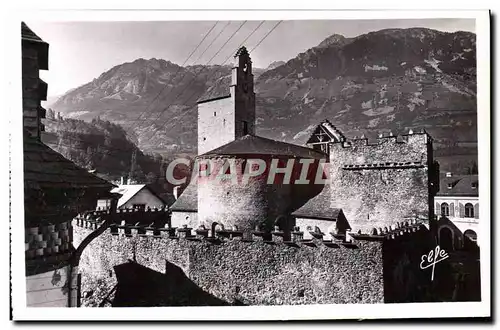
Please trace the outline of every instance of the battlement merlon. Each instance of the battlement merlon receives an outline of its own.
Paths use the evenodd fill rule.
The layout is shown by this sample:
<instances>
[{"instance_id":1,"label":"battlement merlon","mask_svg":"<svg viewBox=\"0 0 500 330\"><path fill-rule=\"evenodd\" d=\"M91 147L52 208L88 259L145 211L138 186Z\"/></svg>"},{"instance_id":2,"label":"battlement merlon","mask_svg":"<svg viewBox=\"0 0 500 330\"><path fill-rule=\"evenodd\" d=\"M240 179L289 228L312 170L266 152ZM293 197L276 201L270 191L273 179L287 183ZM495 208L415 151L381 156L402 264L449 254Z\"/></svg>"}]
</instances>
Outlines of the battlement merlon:
<instances>
[{"instance_id":1,"label":"battlement merlon","mask_svg":"<svg viewBox=\"0 0 500 330\"><path fill-rule=\"evenodd\" d=\"M331 142L332 145L337 145L343 148L349 148L353 146L375 146L388 143L399 144L417 143L421 143L426 145L433 142L432 138L424 129L420 132L415 133L411 131L409 133L403 134L395 135L391 132L379 134L377 138L373 140L368 139L367 137L363 135L359 137L355 136L352 138L346 137L344 141Z\"/></svg>"},{"instance_id":2,"label":"battlement merlon","mask_svg":"<svg viewBox=\"0 0 500 330\"><path fill-rule=\"evenodd\" d=\"M266 244L274 244L298 247L306 246L317 247L321 246L334 247L356 248L359 241L377 241L392 240L404 237L408 238L412 234L424 229L425 225L416 219L400 222L389 227L379 228L373 228L370 232L364 233L360 231L353 233L349 231L342 233L333 232L325 233L316 229L309 231L313 239L303 239L303 232L300 227L295 227L291 234L291 239L285 239L284 231L276 230L270 232L252 231L250 237L245 237L243 232L236 228L226 229L209 230L202 226L196 229L189 228L186 224L179 228L174 228L167 225L163 227L133 225L122 222L113 224L105 231L119 239L144 238L178 240L184 240L192 242L209 242L219 244L233 240L237 240L248 243L259 242ZM78 218L74 226L90 234L99 227L87 224L89 220Z\"/></svg>"},{"instance_id":3,"label":"battlement merlon","mask_svg":"<svg viewBox=\"0 0 500 330\"><path fill-rule=\"evenodd\" d=\"M364 136L351 138L347 138L343 141L329 143L328 149L331 161L336 163L341 162L345 165L356 165L388 163L420 163L428 167L433 163L432 143L432 139L428 133L423 130L414 134L411 130L408 134L396 135L390 133L380 134L375 140L370 140Z\"/></svg>"}]
</instances>

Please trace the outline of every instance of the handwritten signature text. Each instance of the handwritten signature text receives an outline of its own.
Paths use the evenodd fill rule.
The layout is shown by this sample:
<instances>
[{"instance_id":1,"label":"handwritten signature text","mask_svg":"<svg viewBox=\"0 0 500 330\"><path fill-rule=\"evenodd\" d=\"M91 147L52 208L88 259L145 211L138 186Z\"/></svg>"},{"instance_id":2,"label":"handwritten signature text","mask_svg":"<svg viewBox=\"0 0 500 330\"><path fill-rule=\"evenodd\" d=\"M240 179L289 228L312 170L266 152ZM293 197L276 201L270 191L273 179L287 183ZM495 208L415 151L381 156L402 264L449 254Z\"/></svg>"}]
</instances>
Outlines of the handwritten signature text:
<instances>
[{"instance_id":1,"label":"handwritten signature text","mask_svg":"<svg viewBox=\"0 0 500 330\"><path fill-rule=\"evenodd\" d=\"M431 251L427 254L422 255L421 260L420 267L422 270L427 268L432 267L431 281L433 281L434 277L434 275L435 265L440 262L448 258L449 256L445 250L440 248L438 244L435 249Z\"/></svg>"}]
</instances>

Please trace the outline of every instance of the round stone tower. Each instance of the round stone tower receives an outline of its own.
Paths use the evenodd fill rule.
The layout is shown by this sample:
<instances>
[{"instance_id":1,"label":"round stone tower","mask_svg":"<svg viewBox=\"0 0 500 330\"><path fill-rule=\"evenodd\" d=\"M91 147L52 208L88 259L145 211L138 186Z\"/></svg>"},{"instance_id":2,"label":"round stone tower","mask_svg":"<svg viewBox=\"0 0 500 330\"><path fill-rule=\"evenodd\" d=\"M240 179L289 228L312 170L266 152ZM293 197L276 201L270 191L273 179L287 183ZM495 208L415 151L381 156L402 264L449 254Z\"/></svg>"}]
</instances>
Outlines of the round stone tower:
<instances>
[{"instance_id":1,"label":"round stone tower","mask_svg":"<svg viewBox=\"0 0 500 330\"><path fill-rule=\"evenodd\" d=\"M325 154L311 149L252 135L247 135L230 143L197 157L199 167L198 186L198 220L200 225L211 228L216 224L222 225L223 229L236 229L248 234L253 230L270 231L276 226L283 230L289 230L293 226L291 212L294 206L301 205L321 190L322 185L314 184L314 178L319 161L325 158ZM310 184L296 184L302 173L303 161L310 162L308 174Z\"/></svg>"}]
</instances>

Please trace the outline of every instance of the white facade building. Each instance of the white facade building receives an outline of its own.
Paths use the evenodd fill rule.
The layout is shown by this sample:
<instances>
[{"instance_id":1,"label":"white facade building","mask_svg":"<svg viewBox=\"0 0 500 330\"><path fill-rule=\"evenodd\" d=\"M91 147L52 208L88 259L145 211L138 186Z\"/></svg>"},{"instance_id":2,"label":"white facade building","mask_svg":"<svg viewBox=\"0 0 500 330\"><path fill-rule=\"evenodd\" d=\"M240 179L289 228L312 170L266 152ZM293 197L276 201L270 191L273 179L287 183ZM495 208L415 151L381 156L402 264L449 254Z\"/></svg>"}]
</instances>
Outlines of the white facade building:
<instances>
[{"instance_id":1,"label":"white facade building","mask_svg":"<svg viewBox=\"0 0 500 330\"><path fill-rule=\"evenodd\" d=\"M478 184L478 175L454 175L447 173L440 178L440 189L438 193L435 197L435 210L438 221L438 238L440 246L446 250L459 250L469 248L477 244L477 238L479 234L479 207Z\"/></svg>"},{"instance_id":2,"label":"white facade building","mask_svg":"<svg viewBox=\"0 0 500 330\"><path fill-rule=\"evenodd\" d=\"M122 195L118 201L117 209L132 208L137 208L142 209L158 207L157 208L166 206L165 201L161 198L145 184L129 184L125 185L121 185L111 190L111 193L116 193ZM97 203L97 209L106 209L110 207L111 203L110 199L100 199Z\"/></svg>"}]
</instances>

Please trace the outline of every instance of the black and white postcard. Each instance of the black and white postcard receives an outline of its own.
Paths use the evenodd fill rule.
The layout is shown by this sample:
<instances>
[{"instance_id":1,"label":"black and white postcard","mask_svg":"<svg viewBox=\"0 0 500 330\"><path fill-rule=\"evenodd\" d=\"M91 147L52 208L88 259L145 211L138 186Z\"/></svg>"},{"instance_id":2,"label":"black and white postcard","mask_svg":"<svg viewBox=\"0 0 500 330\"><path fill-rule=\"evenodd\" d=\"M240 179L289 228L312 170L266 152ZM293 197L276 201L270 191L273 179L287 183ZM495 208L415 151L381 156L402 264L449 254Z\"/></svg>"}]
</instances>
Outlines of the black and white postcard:
<instances>
[{"instance_id":1,"label":"black and white postcard","mask_svg":"<svg viewBox=\"0 0 500 330\"><path fill-rule=\"evenodd\" d=\"M489 11L110 11L31 12L13 17L13 61L9 87L11 211L11 274L13 319L21 320L268 320L490 317L490 91Z\"/></svg>"}]
</instances>

